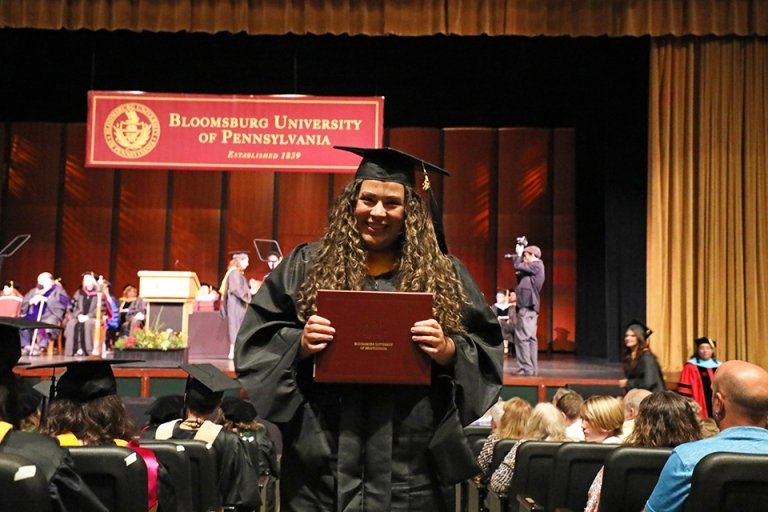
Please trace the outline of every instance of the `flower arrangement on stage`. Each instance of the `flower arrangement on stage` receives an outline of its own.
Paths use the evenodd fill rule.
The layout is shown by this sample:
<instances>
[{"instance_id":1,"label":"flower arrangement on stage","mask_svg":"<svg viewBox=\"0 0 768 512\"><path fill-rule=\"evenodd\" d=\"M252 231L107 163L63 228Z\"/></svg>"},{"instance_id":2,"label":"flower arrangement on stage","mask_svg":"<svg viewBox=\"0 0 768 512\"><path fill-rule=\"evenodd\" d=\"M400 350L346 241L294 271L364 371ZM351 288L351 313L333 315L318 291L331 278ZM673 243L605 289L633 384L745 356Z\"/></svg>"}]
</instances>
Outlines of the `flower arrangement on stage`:
<instances>
[{"instance_id":1,"label":"flower arrangement on stage","mask_svg":"<svg viewBox=\"0 0 768 512\"><path fill-rule=\"evenodd\" d=\"M119 350L142 349L167 351L173 349L180 349L184 348L184 341L180 334L169 328L162 330L162 324L159 323L159 319L162 315L162 307L153 326L146 326L142 329L138 329L125 336L120 337L115 343L115 348Z\"/></svg>"},{"instance_id":2,"label":"flower arrangement on stage","mask_svg":"<svg viewBox=\"0 0 768 512\"><path fill-rule=\"evenodd\" d=\"M179 333L174 332L172 329L158 330L146 327L137 330L126 336L120 337L115 343L115 348L119 350L132 349L150 349L166 351L170 349L179 349L184 347L184 343Z\"/></svg>"}]
</instances>

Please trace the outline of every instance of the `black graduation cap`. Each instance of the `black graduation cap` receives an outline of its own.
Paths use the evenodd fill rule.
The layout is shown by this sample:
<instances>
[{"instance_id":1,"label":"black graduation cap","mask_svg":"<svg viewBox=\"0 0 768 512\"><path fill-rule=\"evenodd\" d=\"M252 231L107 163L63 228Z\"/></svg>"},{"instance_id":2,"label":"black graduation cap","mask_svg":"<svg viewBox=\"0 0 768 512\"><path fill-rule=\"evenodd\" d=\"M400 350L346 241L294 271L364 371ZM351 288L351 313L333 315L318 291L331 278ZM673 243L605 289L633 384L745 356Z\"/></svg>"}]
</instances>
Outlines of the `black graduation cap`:
<instances>
[{"instance_id":1,"label":"black graduation cap","mask_svg":"<svg viewBox=\"0 0 768 512\"><path fill-rule=\"evenodd\" d=\"M412 155L391 147L377 148L365 148L345 146L335 146L333 148L357 154L363 158L355 174L355 179L370 179L396 182L414 187L416 182L415 175L418 170L425 173L432 172L444 175L450 175L446 170Z\"/></svg>"},{"instance_id":2,"label":"black graduation cap","mask_svg":"<svg viewBox=\"0 0 768 512\"><path fill-rule=\"evenodd\" d=\"M19 416L22 418L29 416L39 409L41 406L45 397L44 395L35 389L31 389L20 392L18 398Z\"/></svg>"},{"instance_id":3,"label":"black graduation cap","mask_svg":"<svg viewBox=\"0 0 768 512\"><path fill-rule=\"evenodd\" d=\"M247 423L253 421L257 416L257 411L250 401L237 397L227 397L222 401L221 408L226 419L238 423Z\"/></svg>"},{"instance_id":4,"label":"black graduation cap","mask_svg":"<svg viewBox=\"0 0 768 512\"><path fill-rule=\"evenodd\" d=\"M416 181L415 177L417 172L425 173L425 188L428 192L429 207L433 225L441 251L447 254L447 247L442 220L442 215L429 183L428 173L433 172L444 175L450 175L447 171L436 165L392 147L374 148L365 148L345 146L334 146L335 149L351 152L364 158L357 168L355 179L368 179L400 183L415 188Z\"/></svg>"},{"instance_id":5,"label":"black graduation cap","mask_svg":"<svg viewBox=\"0 0 768 512\"><path fill-rule=\"evenodd\" d=\"M627 328L628 328L633 325L635 325L639 326L642 330L646 339L651 336L653 332L649 327L639 320L633 319L627 324Z\"/></svg>"},{"instance_id":6,"label":"black graduation cap","mask_svg":"<svg viewBox=\"0 0 768 512\"><path fill-rule=\"evenodd\" d=\"M164 423L182 417L183 413L184 400L183 395L174 394L159 397L149 406L145 413L150 419L150 423L157 424Z\"/></svg>"},{"instance_id":7,"label":"black graduation cap","mask_svg":"<svg viewBox=\"0 0 768 512\"><path fill-rule=\"evenodd\" d=\"M117 386L115 377L111 367L113 365L141 362L141 360L121 360L87 359L83 360L58 362L30 366L30 369L37 368L66 368L66 372L59 377L57 382L51 383L51 391L52 399L67 399L83 403L102 397L117 394Z\"/></svg>"},{"instance_id":8,"label":"black graduation cap","mask_svg":"<svg viewBox=\"0 0 768 512\"><path fill-rule=\"evenodd\" d=\"M223 372L210 363L195 364L183 365L179 367L187 372L189 376L187 383L186 392L189 396L193 395L204 401L214 395L222 396L224 391L234 389L241 389L241 384L228 376Z\"/></svg>"},{"instance_id":9,"label":"black graduation cap","mask_svg":"<svg viewBox=\"0 0 768 512\"><path fill-rule=\"evenodd\" d=\"M707 337L701 337L694 340L695 346L698 350L698 347L702 344L709 344L713 349L716 348L716 341Z\"/></svg>"},{"instance_id":10,"label":"black graduation cap","mask_svg":"<svg viewBox=\"0 0 768 512\"><path fill-rule=\"evenodd\" d=\"M5 372L11 371L21 357L21 350L19 334L19 330L24 329L60 329L61 327L56 325L40 322L19 317L0 317L0 371Z\"/></svg>"}]
</instances>

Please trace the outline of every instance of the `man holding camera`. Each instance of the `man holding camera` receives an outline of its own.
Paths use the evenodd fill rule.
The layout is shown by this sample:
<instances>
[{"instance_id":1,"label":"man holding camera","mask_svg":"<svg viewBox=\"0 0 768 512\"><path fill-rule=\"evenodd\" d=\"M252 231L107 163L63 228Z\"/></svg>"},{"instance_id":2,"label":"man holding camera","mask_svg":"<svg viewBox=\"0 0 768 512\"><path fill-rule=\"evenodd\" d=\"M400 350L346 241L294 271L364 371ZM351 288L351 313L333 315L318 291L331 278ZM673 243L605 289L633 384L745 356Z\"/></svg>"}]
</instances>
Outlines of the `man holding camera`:
<instances>
[{"instance_id":1,"label":"man holding camera","mask_svg":"<svg viewBox=\"0 0 768 512\"><path fill-rule=\"evenodd\" d=\"M537 324L540 307L540 292L545 279L545 267L541 259L541 251L539 247L534 245L527 245L526 237L518 237L516 248L516 254L512 256L512 260L518 282L515 290L517 299L516 314L517 318L514 333L514 343L520 374L527 376L534 376L538 374L537 359L538 353Z\"/></svg>"}]
</instances>

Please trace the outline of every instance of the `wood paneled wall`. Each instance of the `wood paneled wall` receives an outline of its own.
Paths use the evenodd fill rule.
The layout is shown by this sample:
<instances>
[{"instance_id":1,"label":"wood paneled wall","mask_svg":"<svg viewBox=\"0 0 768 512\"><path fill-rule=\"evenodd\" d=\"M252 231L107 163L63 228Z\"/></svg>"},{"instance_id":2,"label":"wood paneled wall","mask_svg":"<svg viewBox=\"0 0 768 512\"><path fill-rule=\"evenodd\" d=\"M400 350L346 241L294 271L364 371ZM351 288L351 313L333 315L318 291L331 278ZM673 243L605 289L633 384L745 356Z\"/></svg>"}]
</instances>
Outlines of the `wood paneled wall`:
<instances>
[{"instance_id":1,"label":"wood paneled wall","mask_svg":"<svg viewBox=\"0 0 768 512\"><path fill-rule=\"evenodd\" d=\"M61 277L68 291L78 287L81 272L92 270L111 279L117 296L125 284L137 282L137 270L193 270L203 282L218 283L225 270L230 249L253 249L253 238L277 239L285 253L301 243L317 239L322 233L333 198L351 178L349 174L95 169L83 167L85 125L81 124L18 123L0 125L0 154L3 172L2 245L21 233L30 233L32 238L18 253L4 262L1 277L22 282L23 292L32 287L39 272L50 271ZM574 134L572 129L470 128L391 128L386 131L385 143L443 166L451 176L430 178L437 198L441 201L449 251L464 262L491 303L498 287L515 287L514 269L504 254L514 252L515 236L524 235L541 248L547 269L539 336L542 349L560 332L555 349L573 350L567 339L575 339L576 264ZM247 276L261 279L268 269L254 255Z\"/></svg>"}]
</instances>

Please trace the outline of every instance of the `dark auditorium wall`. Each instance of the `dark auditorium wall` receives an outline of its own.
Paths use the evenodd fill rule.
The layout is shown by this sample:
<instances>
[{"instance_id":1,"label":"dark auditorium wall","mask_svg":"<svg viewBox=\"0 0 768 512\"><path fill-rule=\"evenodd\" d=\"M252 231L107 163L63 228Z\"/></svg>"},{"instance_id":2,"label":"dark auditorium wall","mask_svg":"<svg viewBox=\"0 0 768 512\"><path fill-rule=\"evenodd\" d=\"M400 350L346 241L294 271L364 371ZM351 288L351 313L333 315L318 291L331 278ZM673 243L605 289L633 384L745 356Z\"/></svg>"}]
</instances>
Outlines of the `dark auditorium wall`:
<instances>
[{"instance_id":1,"label":"dark auditorium wall","mask_svg":"<svg viewBox=\"0 0 768 512\"><path fill-rule=\"evenodd\" d=\"M542 247L548 264L547 303L539 333L546 340L557 324L569 326L579 354L618 358L621 325L632 317L644 317L648 38L397 37L268 36L41 31L0 29L0 169L2 173L1 244L22 232L35 232L29 249L5 261L1 276L21 275L24 288L32 287L36 273L50 267L73 288L80 272L90 269L109 275L118 287L133 280L138 268L195 270L204 281L217 281L223 272L226 250L250 246L252 237L277 238L286 250L321 233L330 200L350 177L344 175L275 173L92 170L82 167L85 96L87 89L242 94L384 95L388 142L444 164L455 175L436 184L443 203L451 251L466 262L490 300L494 288L512 281L509 262L503 259L518 234L526 234ZM528 203L525 196L543 185L545 190ZM531 169L532 181L520 182Z\"/></svg>"}]
</instances>

